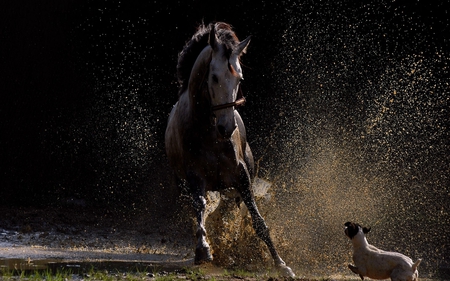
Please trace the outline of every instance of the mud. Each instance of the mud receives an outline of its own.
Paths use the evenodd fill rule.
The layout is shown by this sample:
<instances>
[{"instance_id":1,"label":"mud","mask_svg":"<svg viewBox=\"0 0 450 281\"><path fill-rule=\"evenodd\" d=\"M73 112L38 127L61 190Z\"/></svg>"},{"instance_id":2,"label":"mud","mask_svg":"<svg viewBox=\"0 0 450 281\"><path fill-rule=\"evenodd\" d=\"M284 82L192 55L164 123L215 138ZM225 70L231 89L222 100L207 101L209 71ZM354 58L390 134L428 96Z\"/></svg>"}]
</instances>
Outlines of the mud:
<instances>
[{"instance_id":1,"label":"mud","mask_svg":"<svg viewBox=\"0 0 450 281\"><path fill-rule=\"evenodd\" d=\"M187 230L170 224L155 224L152 219L141 214L140 219L128 217L119 218L114 214L109 214L104 210L97 210L66 208L55 209L47 208L40 209L16 208L1 208L2 216L0 220L0 266L9 268L18 266L24 268L38 260L45 260L37 263L62 262L106 261L129 262L164 263L180 266L191 263L191 240Z\"/></svg>"},{"instance_id":2,"label":"mud","mask_svg":"<svg viewBox=\"0 0 450 281\"><path fill-rule=\"evenodd\" d=\"M73 272L85 273L92 268L117 272L151 272L158 271L177 272L194 267L195 225L193 213L188 200L182 195L173 206L172 212L150 212L141 207L133 211L107 208L93 208L80 203L66 204L66 207L24 208L0 207L0 269L25 270L69 268ZM231 189L221 193L208 193L208 202L206 226L214 260L206 269L207 274L229 270L243 270L268 276L277 276L277 272L273 267L273 262L267 249L263 242L257 238L251 225L251 219L238 194ZM278 210L274 194L275 188L271 188L271 183L257 178L254 189L259 209L271 229L271 235L280 252L287 263L300 278L315 278L328 276L332 279L351 278L347 269L346 250L339 250L340 257L330 256L326 259L316 255L312 251L301 256L303 262L293 262L286 253L302 250L308 243L294 249L283 238L283 234L293 233L280 230L280 222L274 214ZM433 275L428 267L421 268L422 277L448 276L448 268L440 266ZM344 245L348 241L344 239L336 241ZM316 266L304 266L315 262ZM326 263L329 259L335 264ZM329 238L329 243L335 241Z\"/></svg>"},{"instance_id":3,"label":"mud","mask_svg":"<svg viewBox=\"0 0 450 281\"><path fill-rule=\"evenodd\" d=\"M118 212L100 208L89 208L79 202L66 207L42 208L1 208L0 229L0 267L25 270L46 268L52 266L75 264L77 267L84 263L100 265L127 267L131 264L135 267L141 265L145 267L157 266L162 268L179 269L185 266L193 266L193 250L195 243L193 232L195 225L189 204L182 199L176 203L181 207L173 209L173 213ZM272 261L265 246L255 235L248 212L235 191L231 190L221 195L217 192L208 193L207 228L216 266L226 268L241 267L254 271L271 267ZM263 204L271 199L267 191L271 184L260 179L254 187L259 203Z\"/></svg>"}]
</instances>

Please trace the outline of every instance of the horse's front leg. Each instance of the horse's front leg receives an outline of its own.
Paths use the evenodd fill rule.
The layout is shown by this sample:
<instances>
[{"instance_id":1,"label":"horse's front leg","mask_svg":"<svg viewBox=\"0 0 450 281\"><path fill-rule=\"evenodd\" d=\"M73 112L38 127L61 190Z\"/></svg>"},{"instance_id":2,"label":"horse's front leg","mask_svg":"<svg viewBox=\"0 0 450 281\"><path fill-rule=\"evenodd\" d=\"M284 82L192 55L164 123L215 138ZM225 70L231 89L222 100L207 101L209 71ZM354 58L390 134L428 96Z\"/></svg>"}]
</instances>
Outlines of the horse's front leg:
<instances>
[{"instance_id":1,"label":"horse's front leg","mask_svg":"<svg viewBox=\"0 0 450 281\"><path fill-rule=\"evenodd\" d=\"M210 247L206 240L205 216L206 202L205 193L205 189L200 180L196 176L192 176L187 178L192 192L193 198L193 205L196 213L197 225L196 237L197 241L195 252L195 257L194 264L200 264L206 262L212 261L213 259L210 251Z\"/></svg>"},{"instance_id":2,"label":"horse's front leg","mask_svg":"<svg viewBox=\"0 0 450 281\"><path fill-rule=\"evenodd\" d=\"M290 267L288 267L278 254L270 236L269 229L259 211L256 204L251 187L251 182L249 173L244 163L242 161L240 164L240 181L239 190L241 194L242 198L248 209L252 219L252 224L255 231L259 238L263 240L267 246L271 254L275 264L281 271L285 276L296 277Z\"/></svg>"}]
</instances>

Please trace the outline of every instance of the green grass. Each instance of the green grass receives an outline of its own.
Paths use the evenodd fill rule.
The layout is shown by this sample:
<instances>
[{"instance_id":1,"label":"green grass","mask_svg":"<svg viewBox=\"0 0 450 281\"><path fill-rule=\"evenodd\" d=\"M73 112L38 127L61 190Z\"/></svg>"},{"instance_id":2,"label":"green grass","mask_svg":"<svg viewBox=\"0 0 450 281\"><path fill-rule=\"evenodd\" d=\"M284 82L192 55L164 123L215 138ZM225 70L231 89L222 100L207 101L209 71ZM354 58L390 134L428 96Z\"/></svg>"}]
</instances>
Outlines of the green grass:
<instances>
[{"instance_id":1,"label":"green grass","mask_svg":"<svg viewBox=\"0 0 450 281\"><path fill-rule=\"evenodd\" d=\"M190 280L196 280L205 276L205 271L201 268L189 268L185 267L181 270L185 272L186 272L186 278Z\"/></svg>"},{"instance_id":2,"label":"green grass","mask_svg":"<svg viewBox=\"0 0 450 281\"><path fill-rule=\"evenodd\" d=\"M0 280L18 280L39 281L43 280L48 281L65 281L73 279L73 275L70 269L66 270L58 270L55 272L48 270L37 270L33 271L17 270L10 270L2 269L0 272Z\"/></svg>"},{"instance_id":3,"label":"green grass","mask_svg":"<svg viewBox=\"0 0 450 281\"><path fill-rule=\"evenodd\" d=\"M27 270L12 270L0 269L0 281L16 281L20 280L35 281L66 281L73 280L96 281L146 281L144 280L161 281L188 280L207 280L214 281L234 278L243 279L249 277L255 277L256 274L243 270L225 271L221 274L215 275L207 275L204 269L198 267L190 268L186 267L176 272L166 272L157 267L147 268L143 270L137 269L134 271L124 273L118 272L109 272L105 270L99 270L92 267L84 273L78 273L74 274L70 269L59 269L55 272L50 270L37 270L33 271Z\"/></svg>"},{"instance_id":4,"label":"green grass","mask_svg":"<svg viewBox=\"0 0 450 281\"><path fill-rule=\"evenodd\" d=\"M268 280L268 276L258 276L254 273L239 269L231 271L226 270L221 273L211 274L206 273L204 268L198 267L186 267L174 272L167 272L157 267L146 268L143 270L136 269L127 272L111 271L97 269L93 267L77 273L73 273L71 269L60 269L53 271L48 269L44 270L14 270L0 269L0 281L17 281L21 280L32 281L68 281L72 280L81 281L81 280L88 281L168 281L183 280L191 281L206 280L211 281L252 278L263 280Z\"/></svg>"},{"instance_id":5,"label":"green grass","mask_svg":"<svg viewBox=\"0 0 450 281\"><path fill-rule=\"evenodd\" d=\"M352 278L347 276L343 276L335 278L325 277L308 278L302 277L298 277L293 279L280 277L275 272L257 273L247 271L243 269L229 270L224 270L214 274L207 273L204 268L198 267L185 267L174 272L167 272L159 267L153 267L141 269L130 270L126 272L101 270L93 267L75 273L70 269L59 269L55 271L49 270L10 270L0 268L0 281L101 281L229 281L244 280L267 281L271 280L284 281L328 281L336 279L342 281L358 281L359 277ZM435 281L440 279L422 279L424 281Z\"/></svg>"},{"instance_id":6,"label":"green grass","mask_svg":"<svg viewBox=\"0 0 450 281\"><path fill-rule=\"evenodd\" d=\"M234 277L247 278L251 278L256 277L256 273L251 272L241 269L231 271L225 270L223 274L224 277Z\"/></svg>"}]
</instances>

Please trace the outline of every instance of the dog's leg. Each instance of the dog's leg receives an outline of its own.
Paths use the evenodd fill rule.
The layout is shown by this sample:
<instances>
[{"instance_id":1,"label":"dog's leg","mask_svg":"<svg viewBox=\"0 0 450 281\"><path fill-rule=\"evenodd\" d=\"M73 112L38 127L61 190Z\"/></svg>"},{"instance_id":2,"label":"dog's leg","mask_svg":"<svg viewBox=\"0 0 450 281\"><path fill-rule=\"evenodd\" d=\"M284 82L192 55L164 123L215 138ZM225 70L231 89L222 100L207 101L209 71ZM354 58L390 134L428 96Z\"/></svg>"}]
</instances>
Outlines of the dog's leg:
<instances>
[{"instance_id":1,"label":"dog's leg","mask_svg":"<svg viewBox=\"0 0 450 281\"><path fill-rule=\"evenodd\" d=\"M352 272L359 275L362 280L364 280L364 279L363 275L361 275L357 267L354 266L350 264L349 263L348 267Z\"/></svg>"}]
</instances>

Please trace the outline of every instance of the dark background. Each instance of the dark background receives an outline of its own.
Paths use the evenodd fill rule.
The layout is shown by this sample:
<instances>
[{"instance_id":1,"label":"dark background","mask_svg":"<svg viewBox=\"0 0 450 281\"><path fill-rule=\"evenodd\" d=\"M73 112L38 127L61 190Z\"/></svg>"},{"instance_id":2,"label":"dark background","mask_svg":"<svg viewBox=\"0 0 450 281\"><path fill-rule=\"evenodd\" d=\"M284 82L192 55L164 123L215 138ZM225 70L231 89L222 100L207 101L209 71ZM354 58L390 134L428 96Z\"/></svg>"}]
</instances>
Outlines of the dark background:
<instances>
[{"instance_id":1,"label":"dark background","mask_svg":"<svg viewBox=\"0 0 450 281\"><path fill-rule=\"evenodd\" d=\"M176 72L177 54L202 21L222 20L232 22L243 36L254 34L255 44L268 59L273 55L278 35L266 29L277 21L269 15L276 9L283 10L280 5L267 5L249 10L250 3L218 5L169 1L157 4L152 1L130 4L95 1L48 1L41 3L27 1L3 5L2 10L1 47L1 108L2 130L1 142L2 172L0 197L3 204L18 205L46 205L61 204L74 198L94 204L106 204L129 199L123 207L158 189L161 174L168 173L164 155L163 137L166 120L177 93ZM256 60L251 69L264 68L264 62ZM257 32L259 24L267 27Z\"/></svg>"},{"instance_id":2,"label":"dark background","mask_svg":"<svg viewBox=\"0 0 450 281\"><path fill-rule=\"evenodd\" d=\"M324 108L346 123L358 127L357 120L377 93L359 93L367 81L385 71L382 64L395 64L393 60L413 54L441 59L433 62L433 77L444 84L436 86L448 91L448 56L448 26L448 12L444 1L433 3L414 1L406 5L398 1L363 4L335 1L316 4L312 1L266 2L256 5L247 1L229 2L215 5L199 2L167 1L157 4L149 0L132 4L128 3L95 1L46 1L42 3L21 1L2 6L1 33L1 155L2 159L1 198L5 204L53 204L58 198L73 197L101 201L108 200L106 189L112 188L119 197L141 185L140 193L151 185L149 179L156 174L165 173L163 150L163 132L167 115L176 99L177 87L175 73L177 55L199 23L219 20L232 23L241 39L253 34L250 51L244 58L249 105L244 111L253 139L264 138L267 131L279 118L278 113L289 107L288 113L304 119L303 97L319 83L330 88L350 89L345 95L335 97ZM432 109L439 111L442 138L447 135L448 95L437 92L441 104ZM346 63L344 79L326 81L331 74L326 73L324 81L310 78L320 72L342 71L335 63ZM305 94L286 93L293 84L285 79L296 79L296 89L304 89ZM351 48L355 61L349 64L342 48ZM296 47L299 58L289 58ZM307 61L304 55L315 56L314 62ZM313 30L313 37L305 38Z\"/></svg>"},{"instance_id":3,"label":"dark background","mask_svg":"<svg viewBox=\"0 0 450 281\"><path fill-rule=\"evenodd\" d=\"M253 35L248 52L243 58L245 81L243 88L248 101L241 111L258 165L258 175L271 181L279 188L275 196L288 210L279 211L293 219L299 210L288 206L300 205L316 214L330 206L345 207L348 198L366 188L376 204L364 207L380 215L366 218L372 223L382 222L384 229L404 229L422 238L422 243L440 248L430 259L436 264L445 263L448 250L450 188L449 78L449 1L290 1L223 1L215 3L203 1L141 1L134 3L115 1L19 1L1 5L0 17L0 204L11 207L96 208L123 214L132 214L142 211L158 214L172 206L177 194L164 153L164 132L168 114L177 97L176 65L178 53L201 22L224 21L233 24L239 39ZM308 203L309 187L329 195L326 200L337 200L320 209L324 200ZM334 184L343 192L338 196L325 188ZM410 249L410 253L422 254L427 251ZM323 223L314 226L314 231L324 227ZM355 180L368 186L356 186ZM344 213L348 217L359 215Z\"/></svg>"}]
</instances>

